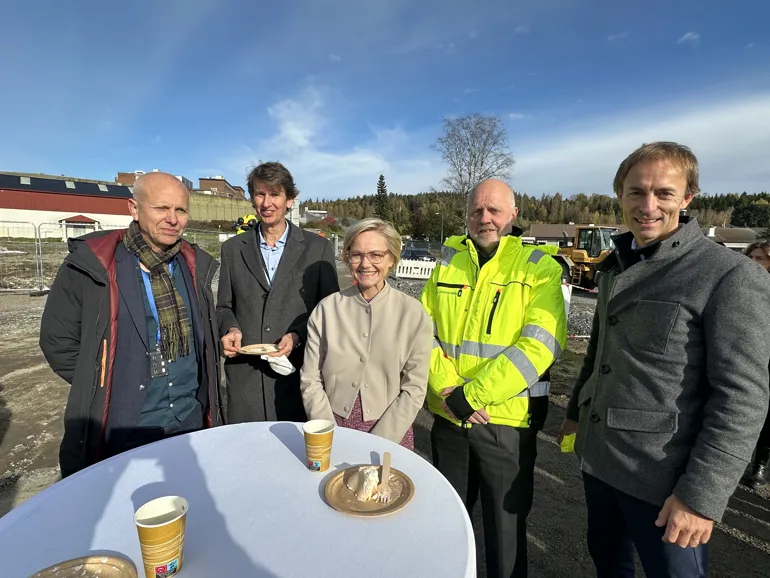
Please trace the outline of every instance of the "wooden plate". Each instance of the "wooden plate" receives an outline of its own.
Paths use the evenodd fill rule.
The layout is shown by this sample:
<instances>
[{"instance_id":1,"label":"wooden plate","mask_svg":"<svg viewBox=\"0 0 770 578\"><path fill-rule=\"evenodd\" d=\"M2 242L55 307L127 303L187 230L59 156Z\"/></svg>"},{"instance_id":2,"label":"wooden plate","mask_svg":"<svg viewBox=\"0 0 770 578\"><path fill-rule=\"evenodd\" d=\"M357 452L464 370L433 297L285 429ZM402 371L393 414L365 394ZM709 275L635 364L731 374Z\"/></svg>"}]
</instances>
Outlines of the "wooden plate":
<instances>
[{"instance_id":1,"label":"wooden plate","mask_svg":"<svg viewBox=\"0 0 770 578\"><path fill-rule=\"evenodd\" d=\"M363 464L348 468L337 473L328 480L324 489L324 495L327 503L338 511L355 516L364 517L378 517L392 514L404 508L414 496L415 490L413 481L405 474L399 470L391 467L390 480L391 497L390 501L384 504L373 500L362 502L356 499L355 493L347 487L347 481L360 469L369 464ZM382 476L382 467L380 466L378 475Z\"/></svg>"},{"instance_id":2,"label":"wooden plate","mask_svg":"<svg viewBox=\"0 0 770 578\"><path fill-rule=\"evenodd\" d=\"M240 350L239 348L239 353L249 355L262 355L278 351L277 347L273 344L250 344L252 345L243 346Z\"/></svg>"},{"instance_id":3,"label":"wooden plate","mask_svg":"<svg viewBox=\"0 0 770 578\"><path fill-rule=\"evenodd\" d=\"M137 570L133 563L126 559L113 556L86 556L62 562L35 573L30 578L105 578L138 578Z\"/></svg>"}]
</instances>

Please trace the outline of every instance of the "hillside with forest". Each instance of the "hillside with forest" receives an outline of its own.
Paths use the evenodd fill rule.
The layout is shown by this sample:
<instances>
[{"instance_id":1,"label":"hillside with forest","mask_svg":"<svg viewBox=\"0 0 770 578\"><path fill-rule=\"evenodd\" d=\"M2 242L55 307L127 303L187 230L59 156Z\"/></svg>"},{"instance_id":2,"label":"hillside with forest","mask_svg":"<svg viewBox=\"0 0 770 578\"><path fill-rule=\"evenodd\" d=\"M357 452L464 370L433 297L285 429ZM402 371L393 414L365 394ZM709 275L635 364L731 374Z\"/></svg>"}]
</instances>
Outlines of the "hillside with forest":
<instances>
[{"instance_id":1,"label":"hillside with forest","mask_svg":"<svg viewBox=\"0 0 770 578\"><path fill-rule=\"evenodd\" d=\"M415 239L438 239L443 230L444 237L463 232L464 196L446 192L436 192L401 195L392 193L383 195L381 189L379 194L358 196L346 199L305 201L302 206L314 210L325 210L340 225L345 226L364 217L384 216L394 224L402 235L408 235ZM518 225L526 230L532 223L569 223L620 224L622 217L616 197L602 194L577 194L565 197L558 193L538 197L517 193L516 199L519 210ZM688 214L697 218L701 226L770 228L770 194L763 192L758 194L743 194L698 195L689 206Z\"/></svg>"}]
</instances>

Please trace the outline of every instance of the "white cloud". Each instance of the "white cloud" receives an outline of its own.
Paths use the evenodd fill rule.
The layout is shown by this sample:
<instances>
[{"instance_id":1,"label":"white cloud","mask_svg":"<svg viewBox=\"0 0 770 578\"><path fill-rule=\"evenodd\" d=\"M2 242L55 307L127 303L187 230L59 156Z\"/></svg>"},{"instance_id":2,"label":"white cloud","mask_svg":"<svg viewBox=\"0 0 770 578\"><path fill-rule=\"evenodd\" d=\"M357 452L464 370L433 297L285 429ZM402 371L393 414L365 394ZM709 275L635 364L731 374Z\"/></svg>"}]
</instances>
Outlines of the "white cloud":
<instances>
[{"instance_id":1,"label":"white cloud","mask_svg":"<svg viewBox=\"0 0 770 578\"><path fill-rule=\"evenodd\" d=\"M687 43L685 42L694 43L700 40L700 33L690 31L685 34L677 40L677 43Z\"/></svg>"},{"instance_id":2,"label":"white cloud","mask_svg":"<svg viewBox=\"0 0 770 578\"><path fill-rule=\"evenodd\" d=\"M624 32L613 34L612 34L608 37L608 41L612 42L618 40L626 39L630 36L628 31L622 31Z\"/></svg>"},{"instance_id":3,"label":"white cloud","mask_svg":"<svg viewBox=\"0 0 770 578\"><path fill-rule=\"evenodd\" d=\"M329 57L330 60L334 62L338 62L342 61L342 57L336 54L330 54Z\"/></svg>"},{"instance_id":4,"label":"white cloud","mask_svg":"<svg viewBox=\"0 0 770 578\"><path fill-rule=\"evenodd\" d=\"M480 90L479 88L466 88L465 90L464 88L463 94L468 95L477 92L481 91Z\"/></svg>"},{"instance_id":5,"label":"white cloud","mask_svg":"<svg viewBox=\"0 0 770 578\"><path fill-rule=\"evenodd\" d=\"M531 118L531 115L527 115L520 113L511 113L507 116L512 120L520 120L528 118Z\"/></svg>"},{"instance_id":6,"label":"white cloud","mask_svg":"<svg viewBox=\"0 0 770 578\"><path fill-rule=\"evenodd\" d=\"M293 174L301 191L301 199L317 198L337 198L374 193L379 174L385 174L389 190L394 192L413 193L426 191L432 186L437 186L444 173L444 168L437 155L429 147L434 135L431 131L408 133L399 127L369 127L369 136L361 141L350 144L337 142L330 134L330 128L341 126L340 120L329 116L325 103L334 101L323 88L309 87L296 96L276 103L268 108L268 116L275 126L275 133L256 143L250 143L224 162L230 171L240 174L259 160L277 160L285 164Z\"/></svg>"},{"instance_id":7,"label":"white cloud","mask_svg":"<svg viewBox=\"0 0 770 578\"><path fill-rule=\"evenodd\" d=\"M618 166L625 156L643 143L659 140L672 140L689 146L700 160L701 188L706 192L717 193L767 190L770 182L770 166L766 161L766 153L770 148L770 115L765 114L770 108L770 92L708 102L685 101L665 110L654 108L638 111L627 111L612 117L583 119L580 123L560 131L547 133L540 131L524 136L511 143L518 160L512 177L515 189L532 194L549 193L611 193L611 183Z\"/></svg>"},{"instance_id":8,"label":"white cloud","mask_svg":"<svg viewBox=\"0 0 770 578\"><path fill-rule=\"evenodd\" d=\"M469 38L472 40L477 38L478 36L478 32L475 30L473 30L469 32Z\"/></svg>"},{"instance_id":9,"label":"white cloud","mask_svg":"<svg viewBox=\"0 0 770 578\"><path fill-rule=\"evenodd\" d=\"M523 25L518 25L514 30L514 34L521 35L529 34L531 29L527 26Z\"/></svg>"},{"instance_id":10,"label":"white cloud","mask_svg":"<svg viewBox=\"0 0 770 578\"><path fill-rule=\"evenodd\" d=\"M751 44L746 45L746 49L751 49L755 47L755 44L753 43L749 43Z\"/></svg>"}]
</instances>

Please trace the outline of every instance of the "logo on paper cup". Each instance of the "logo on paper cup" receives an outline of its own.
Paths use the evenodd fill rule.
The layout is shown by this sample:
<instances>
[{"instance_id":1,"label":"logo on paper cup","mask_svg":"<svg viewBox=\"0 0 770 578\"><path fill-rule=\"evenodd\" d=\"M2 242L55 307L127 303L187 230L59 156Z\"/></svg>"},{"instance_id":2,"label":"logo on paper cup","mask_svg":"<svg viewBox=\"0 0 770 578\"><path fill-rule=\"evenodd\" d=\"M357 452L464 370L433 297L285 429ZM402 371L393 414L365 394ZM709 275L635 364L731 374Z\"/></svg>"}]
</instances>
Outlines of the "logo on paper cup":
<instances>
[{"instance_id":1,"label":"logo on paper cup","mask_svg":"<svg viewBox=\"0 0 770 578\"><path fill-rule=\"evenodd\" d=\"M308 468L314 471L320 471L321 465L321 461L319 460L308 460Z\"/></svg>"},{"instance_id":2,"label":"logo on paper cup","mask_svg":"<svg viewBox=\"0 0 770 578\"><path fill-rule=\"evenodd\" d=\"M155 566L155 578L169 578L175 575L178 571L178 564L179 560L175 559L167 564L160 566Z\"/></svg>"}]
</instances>

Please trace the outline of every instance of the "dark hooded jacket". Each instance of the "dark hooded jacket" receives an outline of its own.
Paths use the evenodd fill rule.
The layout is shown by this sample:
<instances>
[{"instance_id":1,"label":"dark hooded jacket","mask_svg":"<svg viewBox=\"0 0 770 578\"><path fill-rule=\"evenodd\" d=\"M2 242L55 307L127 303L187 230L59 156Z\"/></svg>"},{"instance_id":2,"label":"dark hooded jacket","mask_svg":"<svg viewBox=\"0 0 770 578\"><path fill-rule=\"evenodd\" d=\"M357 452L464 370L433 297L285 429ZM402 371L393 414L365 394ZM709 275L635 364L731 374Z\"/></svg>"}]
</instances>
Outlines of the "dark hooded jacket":
<instances>
[{"instance_id":1,"label":"dark hooded jacket","mask_svg":"<svg viewBox=\"0 0 770 578\"><path fill-rule=\"evenodd\" d=\"M110 404L114 388L138 385L123 383L125 377L113 373L117 351L120 290L118 285L116 253L124 252L122 241L125 230L92 233L69 241L69 251L50 289L41 324L40 347L52 370L71 385L64 417L64 434L60 449L60 465L63 478L105 458L104 441L108 435ZM220 351L216 325L215 304L210 285L219 263L197 246L182 240L179 256L187 266L194 289L189 298L198 297L195 309L198 314L193 323L203 337L201 383L203 406L203 427L222 425L220 398ZM121 355L133 354L140 364L146 364L149 377L149 362L144 352L121 352Z\"/></svg>"}]
</instances>

